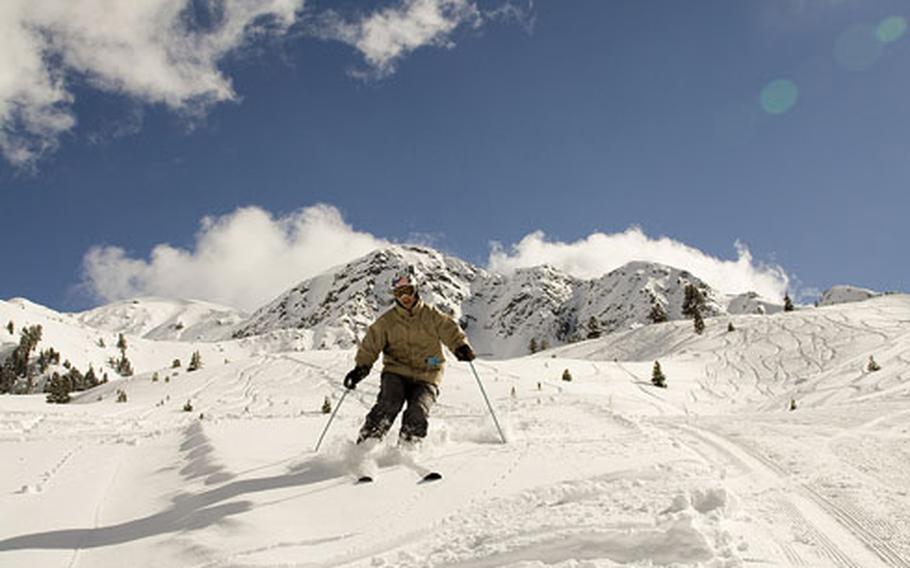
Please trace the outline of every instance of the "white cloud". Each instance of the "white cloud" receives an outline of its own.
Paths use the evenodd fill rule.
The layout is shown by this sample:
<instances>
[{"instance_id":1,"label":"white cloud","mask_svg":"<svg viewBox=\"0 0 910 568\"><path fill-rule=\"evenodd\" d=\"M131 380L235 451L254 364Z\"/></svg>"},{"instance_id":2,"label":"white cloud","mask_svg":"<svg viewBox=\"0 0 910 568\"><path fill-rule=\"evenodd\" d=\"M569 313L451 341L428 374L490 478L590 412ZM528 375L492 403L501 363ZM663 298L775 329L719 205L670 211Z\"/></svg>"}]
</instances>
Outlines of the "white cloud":
<instances>
[{"instance_id":1,"label":"white cloud","mask_svg":"<svg viewBox=\"0 0 910 568\"><path fill-rule=\"evenodd\" d=\"M315 205L277 219L259 207L241 208L228 215L203 218L192 250L185 250L163 243L153 248L148 260L130 258L122 248L111 246L95 247L88 251L83 260L84 275L83 286L100 299L107 302L140 296L153 295L177 298L195 298L251 310L259 307L300 281L319 274L336 265L348 262L388 243L369 234L356 231L345 223L338 209L327 205Z\"/></svg>"},{"instance_id":2,"label":"white cloud","mask_svg":"<svg viewBox=\"0 0 910 568\"><path fill-rule=\"evenodd\" d=\"M789 276L780 266L755 263L749 250L743 243L736 242L737 260L724 260L708 255L697 249L665 237L651 239L639 227L631 227L624 232L615 234L593 233L586 238L572 243L548 241L542 231L531 233L507 250L500 244L494 243L489 259L489 270L509 273L517 268L549 264L580 278L596 278L629 262L637 260L661 263L689 271L720 291L731 294L754 291L770 299L781 299L788 286Z\"/></svg>"},{"instance_id":3,"label":"white cloud","mask_svg":"<svg viewBox=\"0 0 910 568\"><path fill-rule=\"evenodd\" d=\"M61 135L74 127L76 119L71 107L73 100L68 81L78 76L99 90L122 94L146 103L163 104L175 111L201 110L211 104L236 99L230 80L217 67L225 55L243 46L254 35L265 33L284 33L293 23L304 0L144 0L138 1L82 0L5 0L0 3L0 150L10 162L23 167L55 148ZM202 9L207 24L201 26L192 16Z\"/></svg>"},{"instance_id":4,"label":"white cloud","mask_svg":"<svg viewBox=\"0 0 910 568\"><path fill-rule=\"evenodd\" d=\"M398 6L388 7L364 16L354 22L346 20L336 13L329 12L322 15L313 31L324 38L338 40L355 47L380 77L393 72L398 61L406 55L424 46L433 46L450 48L454 46L450 36L454 30L466 22L475 27L482 25L483 17L475 2L468 0L403 0Z\"/></svg>"},{"instance_id":5,"label":"white cloud","mask_svg":"<svg viewBox=\"0 0 910 568\"><path fill-rule=\"evenodd\" d=\"M147 259L130 257L122 248L114 246L95 246L83 258L83 287L101 301L107 302L149 295L177 298L195 298L251 310L256 309L299 282L391 244L387 240L356 230L346 223L338 209L321 203L278 218L256 206L240 208L229 214L202 219L191 251L162 243L153 248ZM542 231L531 233L507 250L499 244L493 244L488 269L506 274L517 268L549 264L581 278L594 278L634 260L654 261L688 270L722 292L731 293L755 291L771 299L781 298L788 287L788 276L780 266L756 264L747 248L737 241L737 260L721 260L670 238L651 239L635 226L624 232L610 235L595 233L580 241L569 243L547 241Z\"/></svg>"},{"instance_id":6,"label":"white cloud","mask_svg":"<svg viewBox=\"0 0 910 568\"><path fill-rule=\"evenodd\" d=\"M185 115L201 114L216 103L238 100L230 78L218 67L227 55L249 46L252 39L266 35L281 36L289 32L301 16L305 0L1 0L0 5L0 151L11 164L27 168L57 147L61 136L75 128L73 81L83 81L97 90L125 96L140 104L159 104ZM508 1L484 14L473 0L400 0L396 5L372 9L351 20L331 10L310 17L304 24L309 34L350 44L361 53L373 72L359 75L388 76L402 58L423 46L452 47L452 31L466 23L476 27L488 20L515 21L531 28L533 5L521 9Z\"/></svg>"}]
</instances>

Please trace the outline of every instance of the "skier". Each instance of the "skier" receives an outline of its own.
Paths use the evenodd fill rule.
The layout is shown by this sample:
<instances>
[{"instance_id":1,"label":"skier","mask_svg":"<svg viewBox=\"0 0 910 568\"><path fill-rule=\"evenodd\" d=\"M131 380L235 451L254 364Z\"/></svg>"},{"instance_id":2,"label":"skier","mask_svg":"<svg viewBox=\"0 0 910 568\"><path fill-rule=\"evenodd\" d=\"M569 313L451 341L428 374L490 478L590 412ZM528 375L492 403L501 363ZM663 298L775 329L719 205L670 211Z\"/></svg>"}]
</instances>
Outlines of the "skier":
<instances>
[{"instance_id":1,"label":"skier","mask_svg":"<svg viewBox=\"0 0 910 568\"><path fill-rule=\"evenodd\" d=\"M429 412L438 395L445 361L441 347L442 342L453 352L459 361L473 361L475 354L464 333L453 319L420 299L416 281L412 273L399 273L394 276L391 285L396 304L379 317L368 329L355 357L355 367L344 378L344 387L352 389L368 375L380 352L384 354L380 390L375 404L367 415L358 437L357 444L370 440L381 440L390 428L396 417L406 403L397 444L404 449L415 449L427 433Z\"/></svg>"}]
</instances>

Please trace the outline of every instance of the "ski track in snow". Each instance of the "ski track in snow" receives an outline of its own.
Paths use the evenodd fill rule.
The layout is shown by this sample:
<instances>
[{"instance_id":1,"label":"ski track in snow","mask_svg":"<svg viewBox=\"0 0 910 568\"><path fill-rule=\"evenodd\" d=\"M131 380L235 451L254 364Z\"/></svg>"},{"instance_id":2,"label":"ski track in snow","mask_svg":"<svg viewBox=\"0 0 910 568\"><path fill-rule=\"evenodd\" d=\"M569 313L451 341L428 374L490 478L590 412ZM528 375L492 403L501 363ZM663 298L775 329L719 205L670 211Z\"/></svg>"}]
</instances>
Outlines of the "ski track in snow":
<instances>
[{"instance_id":1,"label":"ski track in snow","mask_svg":"<svg viewBox=\"0 0 910 568\"><path fill-rule=\"evenodd\" d=\"M725 332L727 318L708 322L708 331L697 337L686 322L664 324L508 361L479 361L477 367L510 441L502 446L470 371L458 363L449 366L424 452L412 463L385 446L378 454L376 483L355 486L343 451L378 394L378 371L347 396L320 456L311 449L327 418L317 411L325 396L337 405L353 352L257 353L229 365L179 373L166 384L142 375L88 393L67 407L47 406L40 397L0 397L0 443L10 459L0 473L0 507L27 524L0 523L0 565L25 565L34 554L40 565L112 567L128 559L133 566L220 567L531 567L590 568L636 566L910 568L910 318L910 303L888 297L868 304L735 319L736 331ZM661 360L670 388L658 389L649 384L652 361ZM418 484L422 466L441 469L443 481ZM110 397L120 384L131 393L128 404L115 405ZM105 472L91 477L91 462L101 456ZM865 366L872 353L883 370L870 373ZM185 399L193 401L193 413L180 411ZM785 410L791 397L800 405L795 413ZM571 369L572 382L559 380L563 369ZM60 503L62 521L51 520ZM135 494L135 506L122 501Z\"/></svg>"}]
</instances>

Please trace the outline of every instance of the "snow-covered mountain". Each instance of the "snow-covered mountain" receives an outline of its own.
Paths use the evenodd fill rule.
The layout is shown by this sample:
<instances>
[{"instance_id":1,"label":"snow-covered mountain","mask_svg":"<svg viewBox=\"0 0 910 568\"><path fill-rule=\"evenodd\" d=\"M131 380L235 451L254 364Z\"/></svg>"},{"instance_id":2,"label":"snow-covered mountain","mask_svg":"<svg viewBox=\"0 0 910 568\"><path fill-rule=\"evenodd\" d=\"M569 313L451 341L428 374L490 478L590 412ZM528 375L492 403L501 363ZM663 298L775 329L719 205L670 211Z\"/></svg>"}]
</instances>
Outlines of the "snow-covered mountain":
<instances>
[{"instance_id":1,"label":"snow-covered mountain","mask_svg":"<svg viewBox=\"0 0 910 568\"><path fill-rule=\"evenodd\" d=\"M248 337L280 329L311 329L313 348L346 347L353 346L377 316L391 305L392 299L389 287L394 273L413 267L420 284L421 297L457 318L462 316L462 306L472 295L472 289L476 281L487 281L492 277L488 273L465 262L429 249L417 247L392 247L376 251L351 263L333 268L321 275L304 281L257 311L235 331L234 337Z\"/></svg>"},{"instance_id":2,"label":"snow-covered mountain","mask_svg":"<svg viewBox=\"0 0 910 568\"><path fill-rule=\"evenodd\" d=\"M741 294L730 296L727 302L727 313L731 315L744 314L771 314L783 311L783 305L762 297L755 292L747 292Z\"/></svg>"},{"instance_id":3,"label":"snow-covered mountain","mask_svg":"<svg viewBox=\"0 0 910 568\"><path fill-rule=\"evenodd\" d=\"M882 293L867 289L848 285L837 285L824 292L821 296L818 303L819 306L825 306L862 301L882 295Z\"/></svg>"},{"instance_id":4,"label":"snow-covered mountain","mask_svg":"<svg viewBox=\"0 0 910 568\"><path fill-rule=\"evenodd\" d=\"M426 247L391 246L304 281L249 316L237 310L205 302L146 297L114 303L81 313L62 314L22 299L10 300L1 312L25 311L35 321L56 322L45 331L53 336L55 324L78 328L78 335L92 338L87 349L67 349L61 354L82 370L90 364L97 368L119 354L115 348L117 334L124 333L137 348L138 370L157 368L166 363L160 355L143 356L139 351L160 341L171 345L164 352L193 352L179 343L200 343L205 353L214 348L203 344L243 339L244 350L263 351L345 348L353 346L378 315L393 305L389 285L395 272L414 270L423 299L454 316L465 329L481 356L503 358L528 354L532 341L540 348L560 346L603 334L649 325L651 310L658 305L671 321L681 319L686 284L695 285L705 297L704 316L780 312L780 306L751 293L731 298L723 295L689 272L654 263L633 262L594 280L577 279L550 265L519 269L508 275L494 273ZM14 335L1 348L11 352L18 338ZM44 342L60 350L53 342Z\"/></svg>"},{"instance_id":5,"label":"snow-covered mountain","mask_svg":"<svg viewBox=\"0 0 910 568\"><path fill-rule=\"evenodd\" d=\"M39 393L52 373L67 374L72 368L84 373L92 367L100 380L106 373L113 383L119 378L111 361L123 355L117 346L119 334L123 333L127 344L126 354L136 375L158 371L171 374L179 373L181 369L171 369L175 360L180 360L182 369L186 367L194 351L199 351L205 366L221 365L230 360L247 357L252 353L264 351L294 350L297 346L277 332L238 342L201 341L192 343L184 336L182 341L154 337L154 330L165 325L165 314L200 315L198 319L186 318L190 328L210 329L206 323L217 321L201 316L205 313L231 314L219 310L207 311L212 305L161 300L154 301L142 300L137 304L121 303L80 314L64 314L21 298L0 302L0 365L4 362L20 342L22 331L31 327L41 326L41 338L29 359L35 376L34 390ZM41 373L37 368L38 353L51 349L60 354L60 360ZM139 321L117 320L117 313L136 314ZM155 315L160 318L156 324Z\"/></svg>"},{"instance_id":6,"label":"snow-covered mountain","mask_svg":"<svg viewBox=\"0 0 910 568\"><path fill-rule=\"evenodd\" d=\"M130 300L116 302L84 312L72 314L76 320L88 326L114 333L122 333L154 340L216 341L229 337L234 327L247 319L250 315L232 308L201 301L143 297Z\"/></svg>"},{"instance_id":7,"label":"snow-covered mountain","mask_svg":"<svg viewBox=\"0 0 910 568\"><path fill-rule=\"evenodd\" d=\"M393 246L373 253L299 284L253 314L250 319L237 327L234 337L246 337L280 329L304 329L312 331L313 348L350 347L377 316L393 304L388 285L394 273L412 267L417 274L423 299L452 314L463 326L480 353L495 357L508 357L527 353L532 339L538 344L556 346L603 333L632 328L650 323L649 314L655 305L660 305L670 320L681 319L686 284L695 285L705 297L705 317L725 314L730 300L687 271L654 263L632 262L595 280L581 280L550 266L520 269L509 275L495 274L456 258L444 255L429 248ZM735 303L736 313L756 313L758 305L764 304L773 312L773 304L754 295Z\"/></svg>"}]
</instances>

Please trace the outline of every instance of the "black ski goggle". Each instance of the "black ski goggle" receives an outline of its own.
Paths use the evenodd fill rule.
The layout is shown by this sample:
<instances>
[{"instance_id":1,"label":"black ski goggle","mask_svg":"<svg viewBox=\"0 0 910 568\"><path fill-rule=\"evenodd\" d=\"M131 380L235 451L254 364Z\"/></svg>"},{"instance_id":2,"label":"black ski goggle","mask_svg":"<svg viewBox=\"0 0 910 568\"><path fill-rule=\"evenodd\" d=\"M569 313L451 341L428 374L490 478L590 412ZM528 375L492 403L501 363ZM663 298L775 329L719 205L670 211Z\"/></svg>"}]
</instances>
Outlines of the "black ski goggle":
<instances>
[{"instance_id":1,"label":"black ski goggle","mask_svg":"<svg viewBox=\"0 0 910 568\"><path fill-rule=\"evenodd\" d=\"M393 293L396 298L399 298L405 296L414 296L416 292L415 286L403 286L394 289Z\"/></svg>"}]
</instances>

